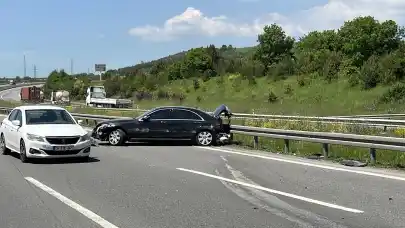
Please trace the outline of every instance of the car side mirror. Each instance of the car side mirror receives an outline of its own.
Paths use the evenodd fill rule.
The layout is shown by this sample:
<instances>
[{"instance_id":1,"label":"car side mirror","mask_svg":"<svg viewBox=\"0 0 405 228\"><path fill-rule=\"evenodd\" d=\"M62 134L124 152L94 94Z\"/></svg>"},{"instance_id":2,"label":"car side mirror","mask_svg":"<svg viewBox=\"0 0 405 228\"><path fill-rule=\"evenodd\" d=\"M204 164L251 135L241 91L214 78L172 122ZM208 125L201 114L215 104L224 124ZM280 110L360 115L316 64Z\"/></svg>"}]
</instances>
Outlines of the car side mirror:
<instances>
[{"instance_id":1,"label":"car side mirror","mask_svg":"<svg viewBox=\"0 0 405 228\"><path fill-rule=\"evenodd\" d=\"M84 124L83 123L83 120L79 120L76 122L80 125Z\"/></svg>"},{"instance_id":2,"label":"car side mirror","mask_svg":"<svg viewBox=\"0 0 405 228\"><path fill-rule=\"evenodd\" d=\"M21 127L19 126L21 126L21 122L18 120L13 120L11 123L15 126Z\"/></svg>"}]
</instances>

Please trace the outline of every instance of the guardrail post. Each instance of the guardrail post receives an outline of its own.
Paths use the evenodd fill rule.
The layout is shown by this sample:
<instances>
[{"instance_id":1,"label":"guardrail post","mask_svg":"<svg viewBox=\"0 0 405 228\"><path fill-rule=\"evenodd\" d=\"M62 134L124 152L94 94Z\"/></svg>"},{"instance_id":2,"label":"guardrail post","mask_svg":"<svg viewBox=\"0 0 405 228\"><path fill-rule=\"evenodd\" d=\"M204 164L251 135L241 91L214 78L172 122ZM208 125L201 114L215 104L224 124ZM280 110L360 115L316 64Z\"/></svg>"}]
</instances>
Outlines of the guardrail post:
<instances>
[{"instance_id":1,"label":"guardrail post","mask_svg":"<svg viewBox=\"0 0 405 228\"><path fill-rule=\"evenodd\" d=\"M259 143L258 136L254 136L253 138L254 144L254 148L257 149L258 149Z\"/></svg>"},{"instance_id":2,"label":"guardrail post","mask_svg":"<svg viewBox=\"0 0 405 228\"><path fill-rule=\"evenodd\" d=\"M322 149L324 157L324 158L328 158L329 150L329 144L325 143L322 144Z\"/></svg>"},{"instance_id":3,"label":"guardrail post","mask_svg":"<svg viewBox=\"0 0 405 228\"><path fill-rule=\"evenodd\" d=\"M387 130L387 126L384 126L384 132L388 131Z\"/></svg>"},{"instance_id":4,"label":"guardrail post","mask_svg":"<svg viewBox=\"0 0 405 228\"><path fill-rule=\"evenodd\" d=\"M233 133L230 133L230 141L232 142L234 137Z\"/></svg>"},{"instance_id":5,"label":"guardrail post","mask_svg":"<svg viewBox=\"0 0 405 228\"><path fill-rule=\"evenodd\" d=\"M371 163L374 164L375 164L376 160L376 149L374 148L370 148L370 155Z\"/></svg>"},{"instance_id":6,"label":"guardrail post","mask_svg":"<svg viewBox=\"0 0 405 228\"><path fill-rule=\"evenodd\" d=\"M290 141L288 139L284 139L284 153L286 153L286 154L290 152Z\"/></svg>"}]
</instances>

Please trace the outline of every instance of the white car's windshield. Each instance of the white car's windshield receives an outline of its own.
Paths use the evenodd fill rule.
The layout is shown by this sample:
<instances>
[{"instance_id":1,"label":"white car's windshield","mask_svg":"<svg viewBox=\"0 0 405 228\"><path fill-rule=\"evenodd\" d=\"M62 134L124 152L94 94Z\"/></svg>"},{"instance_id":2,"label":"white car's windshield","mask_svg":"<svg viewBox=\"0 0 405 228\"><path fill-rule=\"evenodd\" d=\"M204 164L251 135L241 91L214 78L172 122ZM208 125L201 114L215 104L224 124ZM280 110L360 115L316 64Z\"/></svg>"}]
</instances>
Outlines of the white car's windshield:
<instances>
[{"instance_id":1,"label":"white car's windshield","mask_svg":"<svg viewBox=\"0 0 405 228\"><path fill-rule=\"evenodd\" d=\"M72 118L68 113L68 112L64 110L50 109L37 109L33 110L27 110L25 111L26 119L26 125L47 124L76 124L74 120Z\"/></svg>"}]
</instances>

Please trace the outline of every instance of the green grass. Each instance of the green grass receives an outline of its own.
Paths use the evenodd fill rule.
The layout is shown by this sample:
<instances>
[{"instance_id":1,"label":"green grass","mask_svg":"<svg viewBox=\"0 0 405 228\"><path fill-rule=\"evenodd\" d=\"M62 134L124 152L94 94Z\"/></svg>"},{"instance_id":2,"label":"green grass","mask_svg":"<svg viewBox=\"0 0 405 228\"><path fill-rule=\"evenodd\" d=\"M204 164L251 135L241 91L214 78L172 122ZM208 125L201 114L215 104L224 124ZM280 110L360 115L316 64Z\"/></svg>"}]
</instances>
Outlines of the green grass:
<instances>
[{"instance_id":1,"label":"green grass","mask_svg":"<svg viewBox=\"0 0 405 228\"><path fill-rule=\"evenodd\" d=\"M230 107L233 112L246 113L295 115L329 116L336 115L347 115L366 114L403 112L405 109L404 105L388 104L378 104L377 100L387 89L387 87L381 86L371 90L365 91L355 87L350 87L347 81L344 80L328 83L319 79L305 79L306 86L300 87L297 81L297 77L293 76L285 80L275 82L266 78L260 78L256 80L257 84L253 86L249 84L247 80L240 80L237 76L232 75L220 83L218 77L205 82L200 81L200 89L194 90L192 80L183 80L175 81L168 85L163 87L162 89L176 93L183 93L186 97L184 101L166 99L138 101L134 103L140 108L145 109L163 105L183 105L199 107L205 110L213 110L219 105L224 103ZM272 103L268 102L268 93L273 92L279 99ZM292 88L288 94L288 87Z\"/></svg>"}]
</instances>

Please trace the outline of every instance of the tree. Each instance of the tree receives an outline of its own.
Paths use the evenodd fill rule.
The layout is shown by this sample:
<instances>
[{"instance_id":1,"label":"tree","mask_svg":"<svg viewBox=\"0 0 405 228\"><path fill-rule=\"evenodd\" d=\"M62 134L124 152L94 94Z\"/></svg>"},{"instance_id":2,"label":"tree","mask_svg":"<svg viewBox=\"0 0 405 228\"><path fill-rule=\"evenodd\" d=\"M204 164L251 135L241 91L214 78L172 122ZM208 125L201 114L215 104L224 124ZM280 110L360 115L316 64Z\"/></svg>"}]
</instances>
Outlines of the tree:
<instances>
[{"instance_id":1,"label":"tree","mask_svg":"<svg viewBox=\"0 0 405 228\"><path fill-rule=\"evenodd\" d=\"M291 37L286 35L283 29L279 26L273 23L272 25L264 27L263 33L258 35L258 40L259 44L255 54L255 58L263 64L265 68L266 73L270 66L281 61L285 56L292 56L291 50L292 50L295 40Z\"/></svg>"},{"instance_id":2,"label":"tree","mask_svg":"<svg viewBox=\"0 0 405 228\"><path fill-rule=\"evenodd\" d=\"M371 16L359 17L353 20L345 22L343 26L339 29L338 34L342 42L342 51L348 56L354 58L354 64L359 67L373 55L381 55L384 53L389 53L398 48L404 35L403 29L395 22L391 20L387 21L381 23Z\"/></svg>"}]
</instances>

